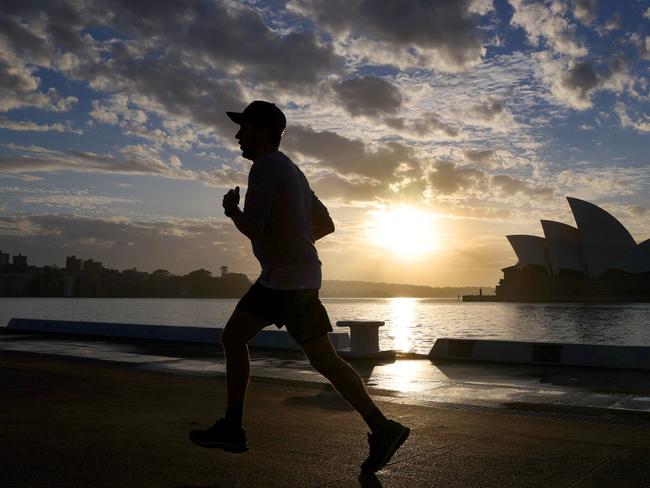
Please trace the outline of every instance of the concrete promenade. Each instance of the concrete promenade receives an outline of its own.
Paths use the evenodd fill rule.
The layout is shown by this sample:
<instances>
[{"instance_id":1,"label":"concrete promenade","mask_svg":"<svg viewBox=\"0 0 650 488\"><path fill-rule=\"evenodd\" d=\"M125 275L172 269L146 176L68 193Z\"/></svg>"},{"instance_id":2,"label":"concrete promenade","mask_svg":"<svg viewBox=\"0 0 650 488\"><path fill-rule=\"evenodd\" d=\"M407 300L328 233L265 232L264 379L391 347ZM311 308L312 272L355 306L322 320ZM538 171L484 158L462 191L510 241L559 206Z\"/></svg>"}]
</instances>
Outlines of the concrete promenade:
<instances>
[{"instance_id":1,"label":"concrete promenade","mask_svg":"<svg viewBox=\"0 0 650 488\"><path fill-rule=\"evenodd\" d=\"M397 401L385 392L378 392L379 403L387 413L413 428L411 437L386 468L373 477L360 478L358 465L366 457L365 424L323 383L256 377L251 384L246 423L251 450L238 455L195 447L187 438L188 429L210 425L222 411L224 379L216 374L188 375L163 369L151 370L134 367L133 363L95 360L74 356L0 350L0 479L6 487L89 486L95 487L317 487L376 486L431 487L649 487L650 471L650 427L589 421L589 417L567 420L425 406Z\"/></svg>"}]
</instances>

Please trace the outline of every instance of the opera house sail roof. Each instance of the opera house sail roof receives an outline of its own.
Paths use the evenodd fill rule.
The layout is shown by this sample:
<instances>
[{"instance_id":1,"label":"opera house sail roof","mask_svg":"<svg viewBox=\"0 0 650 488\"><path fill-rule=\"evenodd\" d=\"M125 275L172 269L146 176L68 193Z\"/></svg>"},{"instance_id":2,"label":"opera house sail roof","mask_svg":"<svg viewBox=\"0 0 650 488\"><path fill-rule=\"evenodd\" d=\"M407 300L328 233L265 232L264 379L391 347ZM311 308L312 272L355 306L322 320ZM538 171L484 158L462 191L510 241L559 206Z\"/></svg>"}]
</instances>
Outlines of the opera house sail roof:
<instances>
[{"instance_id":1,"label":"opera house sail roof","mask_svg":"<svg viewBox=\"0 0 650 488\"><path fill-rule=\"evenodd\" d=\"M648 239L639 244L639 246L642 250L644 252L648 255L650 255L650 239Z\"/></svg>"},{"instance_id":2,"label":"opera house sail roof","mask_svg":"<svg viewBox=\"0 0 650 488\"><path fill-rule=\"evenodd\" d=\"M506 235L518 259L516 265L503 269L504 277L497 288L497 293L517 295L528 289L528 293L585 293L589 291L612 296L625 293L650 299L650 238L638 244L623 224L605 210L589 202L571 197L566 197L576 222L576 227L561 222L541 220L544 237L529 235ZM619 272L614 274L609 271Z\"/></svg>"},{"instance_id":3,"label":"opera house sail roof","mask_svg":"<svg viewBox=\"0 0 650 488\"><path fill-rule=\"evenodd\" d=\"M516 253L518 260L515 266L538 265L547 267L545 246L544 238L530 235L509 235L506 236Z\"/></svg>"},{"instance_id":4,"label":"opera house sail roof","mask_svg":"<svg viewBox=\"0 0 650 488\"><path fill-rule=\"evenodd\" d=\"M581 260L580 241L579 232L577 228L560 222L545 220L541 220L542 227L544 232L547 247L551 270L554 275L558 275L562 270L566 270L583 272L583 265Z\"/></svg>"},{"instance_id":5,"label":"opera house sail roof","mask_svg":"<svg viewBox=\"0 0 650 488\"><path fill-rule=\"evenodd\" d=\"M567 197L570 206L579 229L581 249L586 263L588 277L597 278L610 269L633 273L645 272L650 271L650 258L635 241L625 227L613 216L601 208L591 203L571 197Z\"/></svg>"}]
</instances>

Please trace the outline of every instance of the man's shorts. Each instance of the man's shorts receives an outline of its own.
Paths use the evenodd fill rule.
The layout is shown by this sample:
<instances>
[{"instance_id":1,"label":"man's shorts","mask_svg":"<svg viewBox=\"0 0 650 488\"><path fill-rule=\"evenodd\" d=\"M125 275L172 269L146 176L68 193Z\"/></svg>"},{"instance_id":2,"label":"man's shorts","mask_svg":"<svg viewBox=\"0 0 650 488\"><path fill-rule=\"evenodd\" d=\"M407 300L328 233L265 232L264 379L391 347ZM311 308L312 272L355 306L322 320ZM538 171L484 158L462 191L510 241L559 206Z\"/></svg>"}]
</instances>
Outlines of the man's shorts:
<instances>
[{"instance_id":1,"label":"man's shorts","mask_svg":"<svg viewBox=\"0 0 650 488\"><path fill-rule=\"evenodd\" d=\"M255 282L237 304L236 309L244 310L264 319L270 324L274 324L279 328L284 326L297 343L302 345L319 338L333 330L326 311L319 298L319 289L302 289L288 290L272 289Z\"/></svg>"}]
</instances>

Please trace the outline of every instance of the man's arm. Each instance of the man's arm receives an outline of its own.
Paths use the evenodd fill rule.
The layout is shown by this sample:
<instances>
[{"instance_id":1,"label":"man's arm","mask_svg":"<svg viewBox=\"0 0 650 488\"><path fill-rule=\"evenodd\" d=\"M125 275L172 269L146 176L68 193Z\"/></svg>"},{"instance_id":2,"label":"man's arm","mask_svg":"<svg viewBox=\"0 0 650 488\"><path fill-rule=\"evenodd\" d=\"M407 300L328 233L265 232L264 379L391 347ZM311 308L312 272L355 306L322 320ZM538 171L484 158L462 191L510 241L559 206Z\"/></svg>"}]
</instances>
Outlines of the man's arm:
<instances>
[{"instance_id":1,"label":"man's arm","mask_svg":"<svg viewBox=\"0 0 650 488\"><path fill-rule=\"evenodd\" d=\"M225 213L226 215L232 219L237 229L243 234L250 239L257 239L262 236L264 229L264 222L251 217L235 206Z\"/></svg>"},{"instance_id":2,"label":"man's arm","mask_svg":"<svg viewBox=\"0 0 650 488\"><path fill-rule=\"evenodd\" d=\"M239 231L251 240L260 238L263 234L266 223L269 217L273 194L275 190L275 175L268 168L253 166L249 174L248 184L243 211L239 208L239 186L235 190L231 190L224 196L223 205L226 216L230 217Z\"/></svg>"},{"instance_id":3,"label":"man's arm","mask_svg":"<svg viewBox=\"0 0 650 488\"><path fill-rule=\"evenodd\" d=\"M335 227L333 222L326 207L318 198L312 190L311 215L313 241L316 241L329 234L335 232Z\"/></svg>"}]
</instances>

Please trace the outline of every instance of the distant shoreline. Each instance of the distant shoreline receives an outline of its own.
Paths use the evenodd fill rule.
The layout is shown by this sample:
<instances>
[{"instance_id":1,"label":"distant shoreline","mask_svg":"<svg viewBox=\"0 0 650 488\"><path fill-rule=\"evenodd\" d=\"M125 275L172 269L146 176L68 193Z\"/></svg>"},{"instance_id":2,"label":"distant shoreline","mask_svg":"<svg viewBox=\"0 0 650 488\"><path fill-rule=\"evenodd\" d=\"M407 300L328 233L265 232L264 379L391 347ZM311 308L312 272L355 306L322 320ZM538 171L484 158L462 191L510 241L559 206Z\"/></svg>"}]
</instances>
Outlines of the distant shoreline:
<instances>
[{"instance_id":1,"label":"distant shoreline","mask_svg":"<svg viewBox=\"0 0 650 488\"><path fill-rule=\"evenodd\" d=\"M122 271L106 269L98 262L96 268L77 272L59 268L41 268L29 267L24 271L10 270L0 273L0 297L44 297L115 298L240 298L246 293L255 280L242 273L230 273L223 267L221 276L213 276L210 271L203 269L196 270L182 276L176 276L165 270L157 270L151 273L128 270ZM465 295L494 295L494 287L470 286L459 286L437 287L399 283L372 282L353 280L323 280L319 295L325 298L384 298L401 297L424 298L459 298Z\"/></svg>"},{"instance_id":2,"label":"distant shoreline","mask_svg":"<svg viewBox=\"0 0 650 488\"><path fill-rule=\"evenodd\" d=\"M140 300L144 299L149 300L203 300L218 299L237 300L241 297L141 297L117 297L113 296L87 297L45 296L33 295L35 296L0 296L0 299L21 299L25 298L36 299L55 299L53 298L70 299L93 300L99 299ZM400 298L434 299L462 301L462 297L440 296L410 296L406 295L364 296L337 296L325 295L319 294L320 299L377 299Z\"/></svg>"},{"instance_id":3,"label":"distant shoreline","mask_svg":"<svg viewBox=\"0 0 650 488\"><path fill-rule=\"evenodd\" d=\"M456 299L464 295L481 294L494 294L494 288L478 286L448 287L435 287L419 285L373 282L333 280L323 280L320 296L324 298L388 298L399 297L422 298L443 298Z\"/></svg>"}]
</instances>

